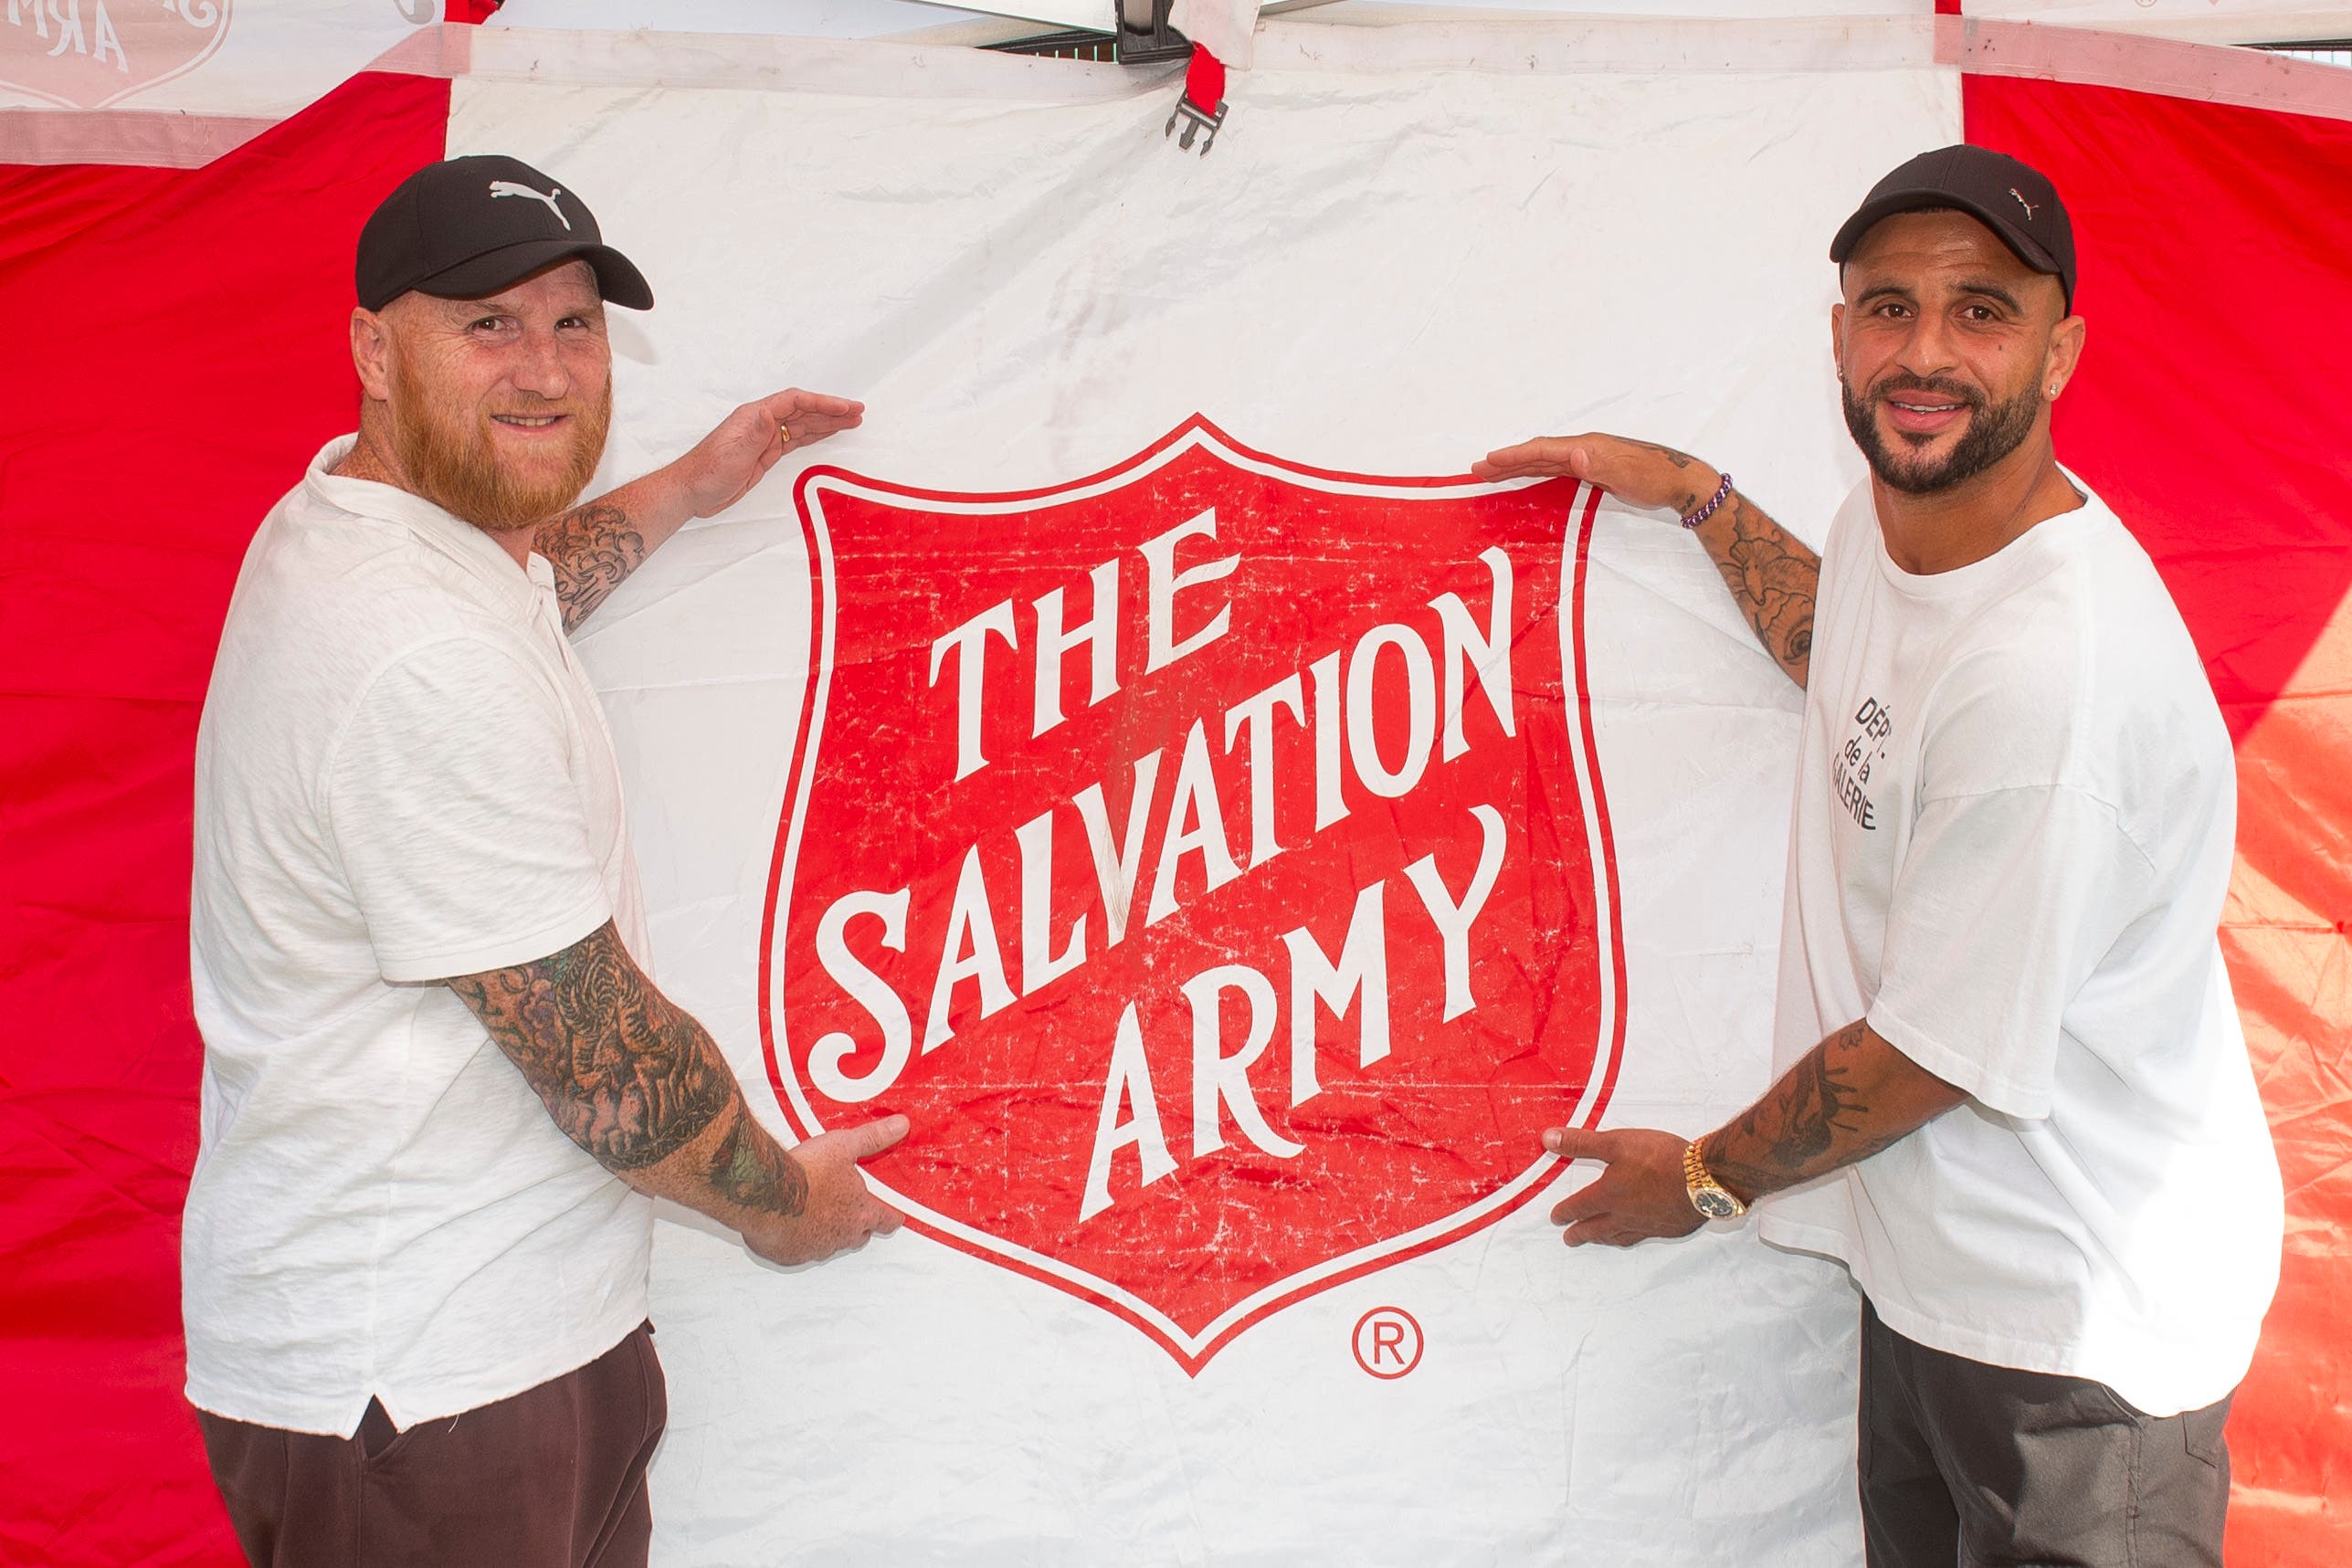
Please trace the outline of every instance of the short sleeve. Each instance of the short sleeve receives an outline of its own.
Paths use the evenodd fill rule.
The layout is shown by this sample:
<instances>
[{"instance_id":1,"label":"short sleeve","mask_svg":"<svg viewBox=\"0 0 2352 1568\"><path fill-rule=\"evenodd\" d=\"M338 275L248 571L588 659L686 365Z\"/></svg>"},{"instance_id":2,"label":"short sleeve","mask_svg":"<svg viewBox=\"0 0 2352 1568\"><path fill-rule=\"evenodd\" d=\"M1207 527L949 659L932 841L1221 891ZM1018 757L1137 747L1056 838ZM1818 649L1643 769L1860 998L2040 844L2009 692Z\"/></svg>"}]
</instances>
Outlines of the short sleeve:
<instances>
[{"instance_id":1,"label":"short sleeve","mask_svg":"<svg viewBox=\"0 0 2352 1568\"><path fill-rule=\"evenodd\" d=\"M384 979L396 984L440 979L527 963L561 950L594 931L612 915L580 794L571 777L572 750L561 696L528 663L487 639L458 636L411 651L377 675L342 731L328 762L325 816Z\"/></svg>"},{"instance_id":2,"label":"short sleeve","mask_svg":"<svg viewBox=\"0 0 2352 1568\"><path fill-rule=\"evenodd\" d=\"M1893 885L1878 989L1866 1016L1871 1027L1912 1060L2001 1113L2034 1120L2049 1114L2059 1038L2071 1000L2147 904L2154 870L2104 803L2076 787L2051 785L2000 789L1932 800L1921 811Z\"/></svg>"}]
</instances>

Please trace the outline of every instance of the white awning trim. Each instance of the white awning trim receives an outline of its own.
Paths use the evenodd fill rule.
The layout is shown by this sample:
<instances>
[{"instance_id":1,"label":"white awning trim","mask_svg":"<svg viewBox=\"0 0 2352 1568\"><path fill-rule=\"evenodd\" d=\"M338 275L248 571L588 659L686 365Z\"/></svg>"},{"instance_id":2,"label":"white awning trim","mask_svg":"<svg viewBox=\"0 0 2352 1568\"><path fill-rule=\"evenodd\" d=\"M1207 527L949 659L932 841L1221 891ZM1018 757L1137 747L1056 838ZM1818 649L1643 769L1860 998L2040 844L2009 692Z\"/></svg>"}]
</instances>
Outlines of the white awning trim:
<instances>
[{"instance_id":1,"label":"white awning trim","mask_svg":"<svg viewBox=\"0 0 2352 1568\"><path fill-rule=\"evenodd\" d=\"M1345 2L1257 23L1251 53L1256 70L1377 72L1466 70L1518 74L1882 70L1943 65L1973 73L2066 81L2352 121L2352 72L2288 55L2140 36L1961 16L1708 20L1486 14ZM1046 102L1110 100L1158 90L1176 68L1135 68L1007 54L950 44L646 31L581 32L435 24L410 31L376 55L353 61L311 97L361 69L566 84L628 83ZM94 110L9 106L0 95L0 162L200 167L302 107L264 100L251 113L125 107ZM157 89L186 92L199 72Z\"/></svg>"}]
</instances>

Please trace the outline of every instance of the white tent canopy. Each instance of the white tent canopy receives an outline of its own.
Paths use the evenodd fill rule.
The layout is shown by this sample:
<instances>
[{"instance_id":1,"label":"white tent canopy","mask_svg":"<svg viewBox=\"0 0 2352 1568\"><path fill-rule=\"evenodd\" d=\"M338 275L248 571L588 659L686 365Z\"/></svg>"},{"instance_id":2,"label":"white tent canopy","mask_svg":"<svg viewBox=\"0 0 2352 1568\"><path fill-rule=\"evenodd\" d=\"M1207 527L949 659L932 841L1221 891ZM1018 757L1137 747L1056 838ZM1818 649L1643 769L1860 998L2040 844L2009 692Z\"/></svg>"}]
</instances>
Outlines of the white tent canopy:
<instances>
[{"instance_id":1,"label":"white tent canopy","mask_svg":"<svg viewBox=\"0 0 2352 1568\"><path fill-rule=\"evenodd\" d=\"M1005 26L1003 18L1023 18L1107 31L1113 27L1115 0L1005 0L997 5L957 7L907 0L509 0L488 25L540 28L785 35L811 37L925 37L930 41L991 41L1033 29ZM2210 0L1970 0L1964 13L1977 18L2073 26L2211 43L2240 44L2339 38L2352 32L2352 5L2214 3ZM1321 22L1355 24L1419 17L1438 13L1693 18L1733 20L1916 16L1934 12L1932 0L1893 5L1887 0L1675 0L1670 6L1641 0L1578 0L1564 5L1544 0L1332 0L1314 7Z\"/></svg>"},{"instance_id":2,"label":"white tent canopy","mask_svg":"<svg viewBox=\"0 0 2352 1568\"><path fill-rule=\"evenodd\" d=\"M454 77L482 72L531 75L543 46L575 59L593 38L615 59L642 58L659 80L680 59L724 73L762 41L804 40L791 69L824 71L843 61L822 47L868 42L944 49L1004 44L1062 27L1110 31L1119 0L1002 0L986 9L902 0L511 0L482 29L440 23L436 0L236 0L236 4L83 15L83 7L11 6L0 14L0 162L200 167L370 68ZM2207 0L1969 0L1964 18L1936 17L1932 0L1677 0L1672 16L1640 0L1176 0L1173 23L1237 68L1251 66L1252 38L1287 37L1283 51L1312 53L1348 31L1405 22L1481 24L1543 50L1601 48L1620 65L1689 66L1798 48L1812 64L1851 64L1897 39L1970 69L2049 75L2293 108L2297 91L2275 74L2207 91L2212 62L2086 58L2085 49L2185 41L2224 45L2352 37L2352 4L2211 4ZM2034 39L1987 44L2024 20L2036 24ZM2020 58L2067 49L2036 68Z\"/></svg>"}]
</instances>

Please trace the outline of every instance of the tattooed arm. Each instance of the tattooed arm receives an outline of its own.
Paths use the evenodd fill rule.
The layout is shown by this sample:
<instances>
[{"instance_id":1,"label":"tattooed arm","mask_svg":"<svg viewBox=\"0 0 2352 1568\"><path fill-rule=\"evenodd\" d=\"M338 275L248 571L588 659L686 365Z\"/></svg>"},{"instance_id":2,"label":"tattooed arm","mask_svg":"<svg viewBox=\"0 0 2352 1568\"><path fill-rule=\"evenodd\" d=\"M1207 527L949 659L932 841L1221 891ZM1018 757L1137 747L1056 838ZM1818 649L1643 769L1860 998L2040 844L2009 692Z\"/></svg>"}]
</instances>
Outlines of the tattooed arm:
<instances>
[{"instance_id":1,"label":"tattooed arm","mask_svg":"<svg viewBox=\"0 0 2352 1568\"><path fill-rule=\"evenodd\" d=\"M532 548L550 562L566 632L575 630L654 549L687 521L687 511L674 504L664 505L655 474L554 517L535 529Z\"/></svg>"},{"instance_id":2,"label":"tattooed arm","mask_svg":"<svg viewBox=\"0 0 2352 1568\"><path fill-rule=\"evenodd\" d=\"M1858 1019L1827 1037L1743 1114L1702 1140L1702 1155L1719 1184L1746 1203L1867 1158L1967 1100L1966 1093L1919 1066Z\"/></svg>"},{"instance_id":3,"label":"tattooed arm","mask_svg":"<svg viewBox=\"0 0 2352 1568\"><path fill-rule=\"evenodd\" d=\"M854 1162L888 1148L905 1134L902 1117L818 1136L788 1153L753 1118L736 1081L702 1026L667 999L634 963L609 921L582 941L540 961L446 981L522 1074L564 1133L599 1163L638 1190L694 1208L739 1231L754 1252L778 1263L813 1262L897 1227L899 1216L868 1192Z\"/></svg>"},{"instance_id":4,"label":"tattooed arm","mask_svg":"<svg viewBox=\"0 0 2352 1568\"><path fill-rule=\"evenodd\" d=\"M1734 489L1715 513L1694 530L1764 648L1798 687L1807 685L1820 558ZM1704 497L1679 515L1687 516L1714 493L1715 484L1709 484Z\"/></svg>"},{"instance_id":5,"label":"tattooed arm","mask_svg":"<svg viewBox=\"0 0 2352 1568\"><path fill-rule=\"evenodd\" d=\"M1798 686L1807 684L1819 557L1735 489L1711 517L1694 530L1765 649ZM1723 475L1684 453L1655 444L1596 434L1566 437L1541 438L1493 452L1471 468L1482 479L1571 476L1601 487L1633 506L1672 510L1681 517L1693 514L1715 495Z\"/></svg>"},{"instance_id":6,"label":"tattooed arm","mask_svg":"<svg viewBox=\"0 0 2352 1568\"><path fill-rule=\"evenodd\" d=\"M1741 1116L1701 1140L1702 1157L1719 1184L1746 1203L1875 1154L1966 1100L1966 1093L1914 1063L1859 1019L1823 1040ZM1681 1235L1697 1228L1702 1219L1690 1204L1682 1167L1684 1139L1648 1129L1600 1132L1555 1128L1545 1134L1545 1144L1554 1154L1600 1161L1607 1168L1598 1179L1555 1206L1551 1216L1568 1244L1629 1245L1652 1237Z\"/></svg>"},{"instance_id":7,"label":"tattooed arm","mask_svg":"<svg viewBox=\"0 0 2352 1568\"><path fill-rule=\"evenodd\" d=\"M575 629L648 555L691 518L710 516L735 503L785 455L861 422L863 405L851 400L793 389L738 407L690 452L664 468L540 524L533 546L553 566L566 631Z\"/></svg>"}]
</instances>

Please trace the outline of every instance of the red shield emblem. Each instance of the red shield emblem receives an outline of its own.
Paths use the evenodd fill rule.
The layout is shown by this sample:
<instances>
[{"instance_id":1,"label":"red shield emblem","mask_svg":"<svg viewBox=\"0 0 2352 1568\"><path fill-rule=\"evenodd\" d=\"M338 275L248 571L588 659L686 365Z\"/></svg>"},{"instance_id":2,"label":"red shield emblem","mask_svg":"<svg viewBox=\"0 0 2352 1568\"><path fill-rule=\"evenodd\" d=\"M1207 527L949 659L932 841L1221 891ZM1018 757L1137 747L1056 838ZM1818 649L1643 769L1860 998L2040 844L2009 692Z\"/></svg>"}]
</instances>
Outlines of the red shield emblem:
<instances>
[{"instance_id":1,"label":"red shield emblem","mask_svg":"<svg viewBox=\"0 0 2352 1568\"><path fill-rule=\"evenodd\" d=\"M10 4L0 19L0 83L68 108L100 108L195 68L218 47L227 30L232 0L26 0L23 5Z\"/></svg>"},{"instance_id":2,"label":"red shield emblem","mask_svg":"<svg viewBox=\"0 0 2352 1568\"><path fill-rule=\"evenodd\" d=\"M1542 1127L1598 1119L1613 1081L1626 1010L1607 817L1582 691L1583 562L1598 494L1566 480L1502 492L1464 479L1376 479L1312 470L1244 449L1198 418L1113 470L1043 492L932 493L816 468L796 489L813 573L811 677L775 859L763 945L762 1026L778 1098L802 1133L902 1110L914 1132L868 1173L923 1233L1099 1303L1137 1325L1195 1373L1235 1333L1291 1300L1467 1235L1529 1199L1558 1167L1536 1143Z\"/></svg>"}]
</instances>

